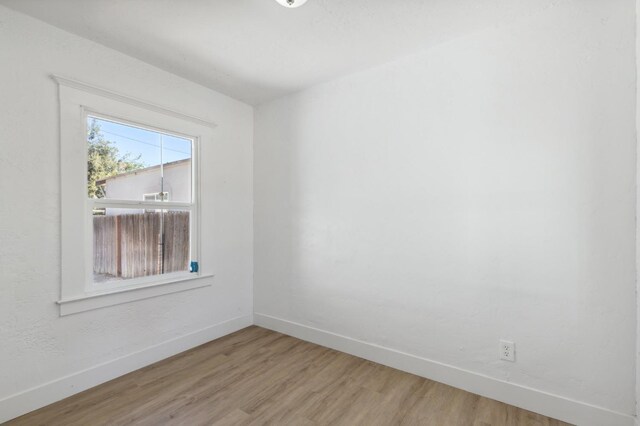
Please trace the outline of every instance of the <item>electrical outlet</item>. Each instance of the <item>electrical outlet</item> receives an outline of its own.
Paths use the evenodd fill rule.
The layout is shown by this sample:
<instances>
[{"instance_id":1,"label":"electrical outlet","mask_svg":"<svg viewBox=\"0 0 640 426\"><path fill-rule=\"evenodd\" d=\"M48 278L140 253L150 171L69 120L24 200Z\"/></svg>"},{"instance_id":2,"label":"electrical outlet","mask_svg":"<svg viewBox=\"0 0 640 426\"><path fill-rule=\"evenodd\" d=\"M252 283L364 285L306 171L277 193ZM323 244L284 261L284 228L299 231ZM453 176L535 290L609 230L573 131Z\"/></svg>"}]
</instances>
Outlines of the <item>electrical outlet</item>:
<instances>
[{"instance_id":1,"label":"electrical outlet","mask_svg":"<svg viewBox=\"0 0 640 426\"><path fill-rule=\"evenodd\" d=\"M500 359L512 362L515 362L515 344L516 343L504 340L500 340L499 344L500 354L499 352Z\"/></svg>"}]
</instances>

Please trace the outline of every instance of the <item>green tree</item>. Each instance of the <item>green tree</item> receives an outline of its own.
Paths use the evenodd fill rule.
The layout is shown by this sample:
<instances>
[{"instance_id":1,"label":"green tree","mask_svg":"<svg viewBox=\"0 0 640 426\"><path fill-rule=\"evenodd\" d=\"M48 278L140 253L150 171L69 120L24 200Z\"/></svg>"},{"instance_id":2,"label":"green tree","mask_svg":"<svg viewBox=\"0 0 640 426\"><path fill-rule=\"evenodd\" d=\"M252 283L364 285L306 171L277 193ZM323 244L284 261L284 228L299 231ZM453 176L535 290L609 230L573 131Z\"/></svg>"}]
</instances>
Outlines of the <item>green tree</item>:
<instances>
[{"instance_id":1,"label":"green tree","mask_svg":"<svg viewBox=\"0 0 640 426\"><path fill-rule=\"evenodd\" d=\"M107 140L102 132L98 123L93 119L90 124L87 137L88 143L88 196L91 198L103 198L105 194L103 186L97 185L97 181L122 173L143 168L144 164L140 160L140 156L132 159L131 154L120 155L118 148L114 146L114 142Z\"/></svg>"}]
</instances>

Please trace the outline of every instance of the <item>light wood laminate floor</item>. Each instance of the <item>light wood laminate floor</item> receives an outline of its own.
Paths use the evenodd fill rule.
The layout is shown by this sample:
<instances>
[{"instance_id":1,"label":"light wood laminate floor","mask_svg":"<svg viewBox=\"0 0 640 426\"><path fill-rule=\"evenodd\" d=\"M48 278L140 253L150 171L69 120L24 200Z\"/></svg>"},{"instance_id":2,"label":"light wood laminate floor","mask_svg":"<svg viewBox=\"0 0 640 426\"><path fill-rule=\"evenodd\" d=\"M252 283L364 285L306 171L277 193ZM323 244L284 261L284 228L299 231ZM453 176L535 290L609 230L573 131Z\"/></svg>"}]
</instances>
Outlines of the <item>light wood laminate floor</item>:
<instances>
[{"instance_id":1,"label":"light wood laminate floor","mask_svg":"<svg viewBox=\"0 0 640 426\"><path fill-rule=\"evenodd\" d=\"M83 392L9 422L13 425L219 425L468 425L474 426L503 425L565 425L565 423L343 353L258 327L252 326Z\"/></svg>"}]
</instances>

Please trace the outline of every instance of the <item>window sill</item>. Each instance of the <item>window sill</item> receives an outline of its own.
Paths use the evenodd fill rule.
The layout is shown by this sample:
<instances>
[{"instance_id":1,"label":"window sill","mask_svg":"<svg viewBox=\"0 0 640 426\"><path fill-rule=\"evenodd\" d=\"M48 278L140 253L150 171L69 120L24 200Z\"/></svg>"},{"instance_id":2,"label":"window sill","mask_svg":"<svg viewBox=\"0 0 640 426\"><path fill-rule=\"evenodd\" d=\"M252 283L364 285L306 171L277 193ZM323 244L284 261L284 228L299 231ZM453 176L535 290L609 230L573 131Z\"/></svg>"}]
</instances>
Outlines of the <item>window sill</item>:
<instances>
[{"instance_id":1,"label":"window sill","mask_svg":"<svg viewBox=\"0 0 640 426\"><path fill-rule=\"evenodd\" d=\"M140 287L126 288L121 288L108 293L99 293L89 294L78 297L60 300L56 302L60 307L60 316L64 316L87 311L149 298L179 292L210 286L213 284L213 275L197 275L176 279L166 282L161 282Z\"/></svg>"}]
</instances>

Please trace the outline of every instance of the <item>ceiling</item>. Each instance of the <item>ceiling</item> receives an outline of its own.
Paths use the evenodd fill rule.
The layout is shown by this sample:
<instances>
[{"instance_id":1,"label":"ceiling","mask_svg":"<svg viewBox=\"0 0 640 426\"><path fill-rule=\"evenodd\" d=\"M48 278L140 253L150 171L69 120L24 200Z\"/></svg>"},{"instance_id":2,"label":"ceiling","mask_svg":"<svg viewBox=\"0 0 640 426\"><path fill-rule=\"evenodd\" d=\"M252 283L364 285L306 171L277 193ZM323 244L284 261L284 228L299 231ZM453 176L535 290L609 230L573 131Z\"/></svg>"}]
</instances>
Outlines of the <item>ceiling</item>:
<instances>
[{"instance_id":1,"label":"ceiling","mask_svg":"<svg viewBox=\"0 0 640 426\"><path fill-rule=\"evenodd\" d=\"M254 105L321 82L421 51L431 46L465 34L525 17L555 4L560 0L309 0L304 6L294 9L286 9L272 0L0 0L1 4L91 40L120 51L178 75Z\"/></svg>"}]
</instances>

